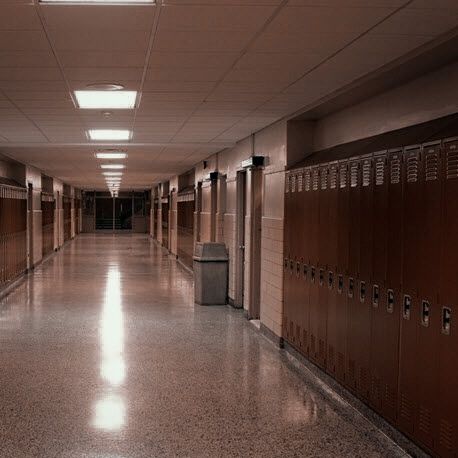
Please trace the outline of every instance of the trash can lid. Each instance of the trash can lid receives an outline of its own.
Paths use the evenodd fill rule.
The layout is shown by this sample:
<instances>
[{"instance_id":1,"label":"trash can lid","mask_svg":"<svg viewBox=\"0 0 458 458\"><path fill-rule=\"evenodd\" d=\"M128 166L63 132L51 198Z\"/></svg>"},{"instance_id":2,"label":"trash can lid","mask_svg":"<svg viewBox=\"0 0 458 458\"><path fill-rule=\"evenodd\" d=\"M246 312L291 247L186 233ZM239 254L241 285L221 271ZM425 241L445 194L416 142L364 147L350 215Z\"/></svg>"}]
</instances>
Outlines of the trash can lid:
<instances>
[{"instance_id":1,"label":"trash can lid","mask_svg":"<svg viewBox=\"0 0 458 458\"><path fill-rule=\"evenodd\" d=\"M206 242L197 242L195 247L193 259L197 261L228 261L228 255L226 247L224 243Z\"/></svg>"}]
</instances>

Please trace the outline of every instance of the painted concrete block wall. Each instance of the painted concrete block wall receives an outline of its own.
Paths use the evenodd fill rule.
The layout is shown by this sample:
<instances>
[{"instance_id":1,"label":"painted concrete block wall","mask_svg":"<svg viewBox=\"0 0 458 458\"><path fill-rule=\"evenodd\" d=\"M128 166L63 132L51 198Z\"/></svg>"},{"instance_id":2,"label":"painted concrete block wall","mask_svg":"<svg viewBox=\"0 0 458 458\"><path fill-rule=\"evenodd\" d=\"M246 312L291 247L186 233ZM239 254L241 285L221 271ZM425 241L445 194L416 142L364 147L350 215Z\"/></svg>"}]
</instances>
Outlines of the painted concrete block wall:
<instances>
[{"instance_id":1,"label":"painted concrete block wall","mask_svg":"<svg viewBox=\"0 0 458 458\"><path fill-rule=\"evenodd\" d=\"M41 193L42 189L41 182L41 171L31 166L26 166L25 171L25 185L27 186L32 185L32 198L31 207L28 212L28 225L32 225L33 232L32 233L32 241L28 240L28 246L33 248L29 253L29 267L32 267L38 264L42 258L42 221L41 198ZM31 233L28 230L28 239Z\"/></svg>"}]
</instances>

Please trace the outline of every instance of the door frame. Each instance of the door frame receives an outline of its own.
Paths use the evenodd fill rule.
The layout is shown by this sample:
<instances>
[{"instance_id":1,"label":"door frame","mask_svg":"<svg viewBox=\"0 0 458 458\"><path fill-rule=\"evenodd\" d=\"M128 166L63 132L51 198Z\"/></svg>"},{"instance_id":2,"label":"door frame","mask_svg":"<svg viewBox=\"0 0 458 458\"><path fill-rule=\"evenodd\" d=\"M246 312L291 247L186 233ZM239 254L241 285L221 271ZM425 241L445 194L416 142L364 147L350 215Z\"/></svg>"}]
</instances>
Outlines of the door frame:
<instances>
[{"instance_id":1,"label":"door frame","mask_svg":"<svg viewBox=\"0 0 458 458\"><path fill-rule=\"evenodd\" d=\"M236 180L236 206L235 239L235 280L234 303L234 307L239 308L243 308L244 304L244 296L245 254L245 219L247 203L246 195L247 193L247 174L245 170L237 171Z\"/></svg>"}]
</instances>

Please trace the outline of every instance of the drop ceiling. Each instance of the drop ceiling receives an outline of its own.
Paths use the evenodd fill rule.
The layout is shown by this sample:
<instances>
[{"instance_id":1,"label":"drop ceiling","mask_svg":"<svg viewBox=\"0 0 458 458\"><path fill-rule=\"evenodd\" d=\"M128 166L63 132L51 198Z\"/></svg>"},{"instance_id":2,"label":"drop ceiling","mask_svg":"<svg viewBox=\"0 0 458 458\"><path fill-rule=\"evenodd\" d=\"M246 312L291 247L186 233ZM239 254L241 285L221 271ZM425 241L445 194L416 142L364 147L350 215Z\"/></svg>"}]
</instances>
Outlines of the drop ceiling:
<instances>
[{"instance_id":1,"label":"drop ceiling","mask_svg":"<svg viewBox=\"0 0 458 458\"><path fill-rule=\"evenodd\" d=\"M133 131L132 140L122 146L128 153L122 187L142 188L187 170L197 162L275 121L316 103L354 81L427 44L458 26L458 3L454 0L226 0L163 0L154 5L44 5L35 0L0 0L0 151L18 160L38 167L47 173L75 186L85 188L104 188L104 180L93 152L105 146L88 141L87 129L129 129ZM140 91L140 101L134 110L115 110L108 118L99 110L79 110L74 104L73 91L86 89L91 83L121 83L127 90Z\"/></svg>"}]
</instances>

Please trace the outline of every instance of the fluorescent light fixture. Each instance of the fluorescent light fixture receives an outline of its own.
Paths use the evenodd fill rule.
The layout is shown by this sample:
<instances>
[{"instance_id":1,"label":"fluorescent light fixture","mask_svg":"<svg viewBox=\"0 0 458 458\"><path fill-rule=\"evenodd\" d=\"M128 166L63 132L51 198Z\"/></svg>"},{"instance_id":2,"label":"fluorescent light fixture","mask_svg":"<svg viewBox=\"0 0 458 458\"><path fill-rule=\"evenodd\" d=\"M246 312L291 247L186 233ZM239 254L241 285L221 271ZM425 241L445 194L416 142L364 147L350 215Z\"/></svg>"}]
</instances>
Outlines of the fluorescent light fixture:
<instances>
[{"instance_id":1,"label":"fluorescent light fixture","mask_svg":"<svg viewBox=\"0 0 458 458\"><path fill-rule=\"evenodd\" d=\"M108 91L86 90L78 90L74 92L79 108L84 109L133 109L135 106L137 95L137 91Z\"/></svg>"},{"instance_id":2,"label":"fluorescent light fixture","mask_svg":"<svg viewBox=\"0 0 458 458\"><path fill-rule=\"evenodd\" d=\"M122 180L122 178L120 177L105 177L107 183L117 182Z\"/></svg>"},{"instance_id":3,"label":"fluorescent light fixture","mask_svg":"<svg viewBox=\"0 0 458 458\"><path fill-rule=\"evenodd\" d=\"M127 153L123 152L99 152L95 153L96 158L101 159L123 159L127 158Z\"/></svg>"},{"instance_id":4,"label":"fluorescent light fixture","mask_svg":"<svg viewBox=\"0 0 458 458\"><path fill-rule=\"evenodd\" d=\"M120 169L124 169L125 167L125 165L121 164L102 164L100 167L103 169L113 169L111 170Z\"/></svg>"},{"instance_id":5,"label":"fluorescent light fixture","mask_svg":"<svg viewBox=\"0 0 458 458\"><path fill-rule=\"evenodd\" d=\"M155 4L155 0L40 0L40 3L47 4L79 4L98 5L109 4L107 5L114 4L128 5L143 4Z\"/></svg>"},{"instance_id":6,"label":"fluorescent light fixture","mask_svg":"<svg viewBox=\"0 0 458 458\"><path fill-rule=\"evenodd\" d=\"M106 141L110 140L115 141L125 141L130 140L131 136L131 131L127 130L98 129L90 129L88 132L89 138L94 141Z\"/></svg>"},{"instance_id":7,"label":"fluorescent light fixture","mask_svg":"<svg viewBox=\"0 0 458 458\"><path fill-rule=\"evenodd\" d=\"M103 175L111 177L114 176L121 176L124 174L121 172L103 172Z\"/></svg>"}]
</instances>

